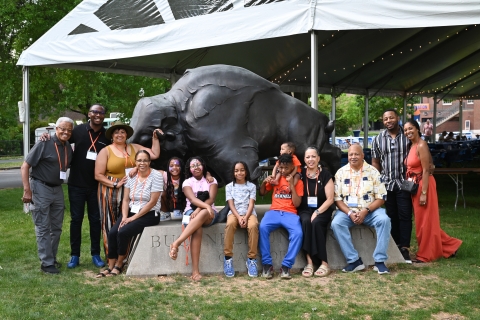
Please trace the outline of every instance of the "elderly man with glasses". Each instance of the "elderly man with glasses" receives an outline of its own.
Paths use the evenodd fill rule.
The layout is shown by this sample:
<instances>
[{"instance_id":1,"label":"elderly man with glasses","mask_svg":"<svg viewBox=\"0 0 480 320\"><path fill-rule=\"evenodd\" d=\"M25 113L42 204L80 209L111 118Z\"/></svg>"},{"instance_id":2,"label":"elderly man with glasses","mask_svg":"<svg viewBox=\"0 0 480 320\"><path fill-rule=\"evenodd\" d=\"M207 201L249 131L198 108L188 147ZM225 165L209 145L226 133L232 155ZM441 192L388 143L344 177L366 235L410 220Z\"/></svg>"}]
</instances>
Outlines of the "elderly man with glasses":
<instances>
[{"instance_id":1,"label":"elderly man with glasses","mask_svg":"<svg viewBox=\"0 0 480 320\"><path fill-rule=\"evenodd\" d=\"M74 121L66 117L62 117L57 120L55 134L51 140L37 142L27 156L21 168L21 172L24 191L22 199L23 203L30 203L30 209L35 226L38 254L41 261L41 270L46 273L53 274L59 273L56 257L61 234L65 208L63 190L61 185L66 177L66 172L70 165L73 155L72 149L68 141L72 133Z\"/></svg>"}]
</instances>

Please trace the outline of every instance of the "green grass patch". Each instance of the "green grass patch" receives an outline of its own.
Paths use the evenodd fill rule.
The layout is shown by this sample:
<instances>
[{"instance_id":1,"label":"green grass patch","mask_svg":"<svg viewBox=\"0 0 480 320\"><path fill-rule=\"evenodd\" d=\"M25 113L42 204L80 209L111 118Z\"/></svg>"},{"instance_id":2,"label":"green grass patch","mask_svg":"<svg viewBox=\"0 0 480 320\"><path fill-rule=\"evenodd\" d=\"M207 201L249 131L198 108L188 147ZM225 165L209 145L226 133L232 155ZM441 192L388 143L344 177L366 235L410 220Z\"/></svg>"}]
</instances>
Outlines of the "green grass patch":
<instances>
[{"instance_id":1,"label":"green grass patch","mask_svg":"<svg viewBox=\"0 0 480 320\"><path fill-rule=\"evenodd\" d=\"M442 227L447 233L464 241L457 257L453 259L443 259L421 267L403 264L390 266L391 274L380 276L371 270L353 274L346 274L336 271L326 278L305 279L295 273L291 281L283 281L276 277L271 280L253 279L243 275L230 279L220 276L205 276L200 283L192 283L187 277L181 276L146 278L128 278L123 275L114 278L94 279L97 270L90 261L88 223L84 220L81 265L73 270L65 268L70 255L69 240L69 217L68 200L58 258L63 264L60 276L46 275L40 272L32 218L22 212L21 189L0 189L0 290L1 296L0 319L226 319L478 319L480 295L480 265L479 261L480 199L476 185L479 175L466 175L465 180L466 209L461 206L454 212L455 187L448 176L438 176L441 223ZM225 199L221 188L218 199ZM416 242L413 235L413 250Z\"/></svg>"}]
</instances>

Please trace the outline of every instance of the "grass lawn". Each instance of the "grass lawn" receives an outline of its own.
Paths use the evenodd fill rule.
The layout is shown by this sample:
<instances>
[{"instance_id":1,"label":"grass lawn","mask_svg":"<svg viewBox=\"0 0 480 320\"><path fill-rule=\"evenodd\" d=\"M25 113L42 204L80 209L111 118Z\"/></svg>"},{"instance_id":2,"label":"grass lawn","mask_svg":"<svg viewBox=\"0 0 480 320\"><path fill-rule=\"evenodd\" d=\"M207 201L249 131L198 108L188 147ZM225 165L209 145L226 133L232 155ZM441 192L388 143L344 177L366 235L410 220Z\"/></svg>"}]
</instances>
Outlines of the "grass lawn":
<instances>
[{"instance_id":1,"label":"grass lawn","mask_svg":"<svg viewBox=\"0 0 480 320\"><path fill-rule=\"evenodd\" d=\"M205 276L200 283L193 283L184 276L147 278L128 278L123 275L114 278L94 279L97 270L90 261L88 223L84 223L81 265L74 270L66 269L66 263L69 259L69 216L68 201L58 258L63 264L60 275L53 276L40 273L33 224L30 216L23 213L21 199L22 189L0 189L0 292L1 296L0 319L223 319L480 319L480 234L480 199L476 185L480 175L465 176L465 193L467 201L467 209L461 207L454 212L455 188L448 176L439 176L437 180L441 212L441 226L448 234L464 241L456 258L440 260L434 263L417 266L403 264L389 266L392 274L380 276L371 270L348 275L337 271L323 279L315 278L305 279L296 273L291 281L283 281L276 277L271 280L253 279L244 274L228 279L222 276ZM219 199L224 199L224 193L220 190ZM259 197L259 203L269 201ZM416 240L411 250L416 251Z\"/></svg>"}]
</instances>

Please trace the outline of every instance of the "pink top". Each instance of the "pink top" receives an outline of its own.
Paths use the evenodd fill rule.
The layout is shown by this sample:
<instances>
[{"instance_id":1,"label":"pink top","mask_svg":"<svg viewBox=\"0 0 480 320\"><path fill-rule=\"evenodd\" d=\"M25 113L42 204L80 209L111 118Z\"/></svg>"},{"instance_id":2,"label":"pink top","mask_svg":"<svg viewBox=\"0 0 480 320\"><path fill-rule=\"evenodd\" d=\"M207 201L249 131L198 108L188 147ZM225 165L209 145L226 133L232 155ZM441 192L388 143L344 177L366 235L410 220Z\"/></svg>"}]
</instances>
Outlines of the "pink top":
<instances>
[{"instance_id":1,"label":"pink top","mask_svg":"<svg viewBox=\"0 0 480 320\"><path fill-rule=\"evenodd\" d=\"M182 189L187 186L191 187L195 195L196 196L197 196L197 192L202 191L209 191L210 185L215 184L219 185L217 181L214 177L213 179L214 179L212 183L208 183L204 176L202 179L198 180L194 177L190 177L183 182ZM185 212L191 209L191 203L189 199L187 197L186 202ZM214 203L213 202L211 206L214 211L217 211L214 205Z\"/></svg>"}]
</instances>

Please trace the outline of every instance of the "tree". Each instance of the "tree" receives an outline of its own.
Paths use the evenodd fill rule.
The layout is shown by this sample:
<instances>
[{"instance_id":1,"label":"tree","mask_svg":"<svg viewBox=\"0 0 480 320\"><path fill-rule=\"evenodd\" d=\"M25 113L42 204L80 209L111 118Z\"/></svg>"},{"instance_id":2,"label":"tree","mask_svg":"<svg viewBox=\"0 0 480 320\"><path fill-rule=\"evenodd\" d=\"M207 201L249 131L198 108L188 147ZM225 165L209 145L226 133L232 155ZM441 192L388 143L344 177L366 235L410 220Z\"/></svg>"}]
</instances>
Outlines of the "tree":
<instances>
[{"instance_id":1,"label":"tree","mask_svg":"<svg viewBox=\"0 0 480 320\"><path fill-rule=\"evenodd\" d=\"M109 111L118 111L124 113L127 117L131 114L136 103L140 97L139 92L142 88L146 96L163 93L171 86L167 80L105 73L53 68L35 67L30 69L30 97L31 119L47 119L53 121L67 110L77 112L86 115L90 106L95 103L100 103L106 106ZM0 140L12 135L12 131L16 132L17 139L22 137L21 126L18 126L18 114L17 101L22 100L22 68L16 65L20 53L36 41L78 4L82 0L15 0L4 0L0 9L0 73L2 77L2 86L0 86L0 107L2 111L0 118Z\"/></svg>"}]
</instances>

